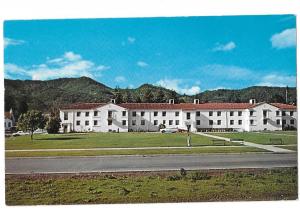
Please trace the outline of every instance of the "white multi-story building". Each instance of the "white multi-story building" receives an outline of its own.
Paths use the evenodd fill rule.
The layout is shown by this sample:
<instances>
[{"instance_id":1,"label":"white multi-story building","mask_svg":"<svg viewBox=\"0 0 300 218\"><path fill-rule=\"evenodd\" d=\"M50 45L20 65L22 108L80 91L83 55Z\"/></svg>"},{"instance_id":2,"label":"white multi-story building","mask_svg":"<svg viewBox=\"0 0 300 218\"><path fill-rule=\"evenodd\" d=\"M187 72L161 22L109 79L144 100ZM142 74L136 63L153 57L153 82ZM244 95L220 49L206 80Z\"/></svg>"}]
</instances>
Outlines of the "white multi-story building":
<instances>
[{"instance_id":1,"label":"white multi-story building","mask_svg":"<svg viewBox=\"0 0 300 218\"><path fill-rule=\"evenodd\" d=\"M297 128L297 113L296 106L287 104L275 103L256 103L253 99L248 103L199 103L199 99L195 99L193 103L184 103L176 104L171 100L167 103L130 103L114 104L113 102L107 103L77 103L61 108L60 113L62 124L61 132L85 132L89 131L100 132L107 132L114 131L118 132L139 131L159 131L160 124L164 124L166 128L176 128L185 130L189 129L193 132L198 131L242 131L281 130L285 128Z\"/></svg>"}]
</instances>

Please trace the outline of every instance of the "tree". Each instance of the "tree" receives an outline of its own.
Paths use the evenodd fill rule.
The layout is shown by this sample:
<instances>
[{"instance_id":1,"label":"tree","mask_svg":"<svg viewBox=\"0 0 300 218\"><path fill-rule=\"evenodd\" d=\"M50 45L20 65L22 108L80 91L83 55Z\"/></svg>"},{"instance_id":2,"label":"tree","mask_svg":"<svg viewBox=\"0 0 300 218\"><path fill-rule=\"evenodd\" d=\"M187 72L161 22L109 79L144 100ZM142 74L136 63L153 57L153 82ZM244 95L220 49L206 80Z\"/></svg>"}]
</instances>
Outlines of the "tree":
<instances>
[{"instance_id":1,"label":"tree","mask_svg":"<svg viewBox=\"0 0 300 218\"><path fill-rule=\"evenodd\" d=\"M61 125L60 126L61 120L58 116L50 116L48 119L47 123L46 124L46 129L48 133L53 134L58 133Z\"/></svg>"},{"instance_id":2,"label":"tree","mask_svg":"<svg viewBox=\"0 0 300 218\"><path fill-rule=\"evenodd\" d=\"M153 95L151 89L146 89L143 94L142 97L142 101L148 103L154 102L153 101Z\"/></svg>"},{"instance_id":3,"label":"tree","mask_svg":"<svg viewBox=\"0 0 300 218\"><path fill-rule=\"evenodd\" d=\"M116 103L117 104L122 103L123 99L122 97L122 93L121 93L119 88L117 87L116 86L114 95Z\"/></svg>"},{"instance_id":4,"label":"tree","mask_svg":"<svg viewBox=\"0 0 300 218\"><path fill-rule=\"evenodd\" d=\"M159 89L155 96L154 97L154 102L156 103L160 103L164 102L164 98L165 96L163 91L161 90L163 89Z\"/></svg>"},{"instance_id":5,"label":"tree","mask_svg":"<svg viewBox=\"0 0 300 218\"><path fill-rule=\"evenodd\" d=\"M130 91L126 89L124 94L123 97L123 102L128 103L129 103L133 102L133 98Z\"/></svg>"},{"instance_id":6,"label":"tree","mask_svg":"<svg viewBox=\"0 0 300 218\"><path fill-rule=\"evenodd\" d=\"M19 129L25 132L28 131L30 131L31 135L31 140L33 139L33 135L34 131L40 128L41 129L43 129L45 125L45 120L43 115L41 111L33 110L31 110L27 112L20 115L17 126L18 128Z\"/></svg>"}]
</instances>

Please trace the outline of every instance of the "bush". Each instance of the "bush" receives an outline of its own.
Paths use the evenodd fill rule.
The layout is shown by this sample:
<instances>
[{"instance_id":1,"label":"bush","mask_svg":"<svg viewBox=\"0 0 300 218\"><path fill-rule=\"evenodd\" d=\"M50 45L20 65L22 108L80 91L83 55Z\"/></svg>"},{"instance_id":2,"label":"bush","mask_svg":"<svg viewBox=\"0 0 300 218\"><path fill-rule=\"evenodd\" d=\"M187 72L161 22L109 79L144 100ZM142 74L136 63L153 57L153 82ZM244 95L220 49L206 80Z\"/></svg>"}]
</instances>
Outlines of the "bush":
<instances>
[{"instance_id":1,"label":"bush","mask_svg":"<svg viewBox=\"0 0 300 218\"><path fill-rule=\"evenodd\" d=\"M212 177L206 173L198 172L196 172L191 175L191 179L194 181L199 180L208 180Z\"/></svg>"},{"instance_id":2,"label":"bush","mask_svg":"<svg viewBox=\"0 0 300 218\"><path fill-rule=\"evenodd\" d=\"M174 175L172 176L168 176L167 179L169 181L175 181L183 179L182 178L182 177L178 175Z\"/></svg>"},{"instance_id":3,"label":"bush","mask_svg":"<svg viewBox=\"0 0 300 218\"><path fill-rule=\"evenodd\" d=\"M180 171L180 175L183 177L185 177L187 174L186 170L183 168L181 168Z\"/></svg>"}]
</instances>

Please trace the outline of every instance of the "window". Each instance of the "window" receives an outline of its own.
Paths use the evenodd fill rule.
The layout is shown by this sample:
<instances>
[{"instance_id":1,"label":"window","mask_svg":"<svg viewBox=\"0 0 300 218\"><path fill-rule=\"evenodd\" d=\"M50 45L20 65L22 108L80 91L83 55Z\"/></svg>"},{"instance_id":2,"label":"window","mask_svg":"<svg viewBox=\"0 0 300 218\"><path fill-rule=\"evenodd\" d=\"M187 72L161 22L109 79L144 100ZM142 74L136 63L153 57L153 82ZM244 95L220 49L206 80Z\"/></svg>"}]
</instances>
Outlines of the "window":
<instances>
[{"instance_id":1,"label":"window","mask_svg":"<svg viewBox=\"0 0 300 218\"><path fill-rule=\"evenodd\" d=\"M122 116L126 116L126 111L122 111Z\"/></svg>"},{"instance_id":2,"label":"window","mask_svg":"<svg viewBox=\"0 0 300 218\"><path fill-rule=\"evenodd\" d=\"M154 125L158 125L158 120L154 120Z\"/></svg>"},{"instance_id":3,"label":"window","mask_svg":"<svg viewBox=\"0 0 300 218\"><path fill-rule=\"evenodd\" d=\"M166 120L163 120L163 124L165 125L166 124Z\"/></svg>"},{"instance_id":4,"label":"window","mask_svg":"<svg viewBox=\"0 0 300 218\"><path fill-rule=\"evenodd\" d=\"M8 127L11 127L11 122L8 122Z\"/></svg>"},{"instance_id":5,"label":"window","mask_svg":"<svg viewBox=\"0 0 300 218\"><path fill-rule=\"evenodd\" d=\"M263 110L263 117L267 117L267 110Z\"/></svg>"},{"instance_id":6,"label":"window","mask_svg":"<svg viewBox=\"0 0 300 218\"><path fill-rule=\"evenodd\" d=\"M77 117L80 117L81 113L82 112L77 112Z\"/></svg>"},{"instance_id":7,"label":"window","mask_svg":"<svg viewBox=\"0 0 300 218\"><path fill-rule=\"evenodd\" d=\"M294 112L293 114L293 111L290 111L290 116L293 116Z\"/></svg>"},{"instance_id":8,"label":"window","mask_svg":"<svg viewBox=\"0 0 300 218\"><path fill-rule=\"evenodd\" d=\"M190 112L187 112L186 115L186 119L189 120L190 118Z\"/></svg>"},{"instance_id":9,"label":"window","mask_svg":"<svg viewBox=\"0 0 300 218\"><path fill-rule=\"evenodd\" d=\"M242 111L238 111L238 116L242 116Z\"/></svg>"},{"instance_id":10,"label":"window","mask_svg":"<svg viewBox=\"0 0 300 218\"><path fill-rule=\"evenodd\" d=\"M175 116L179 116L179 112L177 110L175 113Z\"/></svg>"},{"instance_id":11,"label":"window","mask_svg":"<svg viewBox=\"0 0 300 218\"><path fill-rule=\"evenodd\" d=\"M133 117L136 117L136 111L133 111L132 114Z\"/></svg>"},{"instance_id":12,"label":"window","mask_svg":"<svg viewBox=\"0 0 300 218\"><path fill-rule=\"evenodd\" d=\"M64 112L64 120L68 120L68 112Z\"/></svg>"},{"instance_id":13,"label":"window","mask_svg":"<svg viewBox=\"0 0 300 218\"><path fill-rule=\"evenodd\" d=\"M200 125L200 120L196 120L196 125Z\"/></svg>"},{"instance_id":14,"label":"window","mask_svg":"<svg viewBox=\"0 0 300 218\"><path fill-rule=\"evenodd\" d=\"M230 125L234 125L234 120L230 120Z\"/></svg>"},{"instance_id":15,"label":"window","mask_svg":"<svg viewBox=\"0 0 300 218\"><path fill-rule=\"evenodd\" d=\"M213 125L213 120L209 120L209 125Z\"/></svg>"},{"instance_id":16,"label":"window","mask_svg":"<svg viewBox=\"0 0 300 218\"><path fill-rule=\"evenodd\" d=\"M282 111L282 116L286 116L286 111Z\"/></svg>"},{"instance_id":17,"label":"window","mask_svg":"<svg viewBox=\"0 0 300 218\"><path fill-rule=\"evenodd\" d=\"M88 117L89 116L89 112L85 112L85 116Z\"/></svg>"},{"instance_id":18,"label":"window","mask_svg":"<svg viewBox=\"0 0 300 218\"><path fill-rule=\"evenodd\" d=\"M213 116L213 111L209 111L209 116Z\"/></svg>"},{"instance_id":19,"label":"window","mask_svg":"<svg viewBox=\"0 0 300 218\"><path fill-rule=\"evenodd\" d=\"M253 116L254 115L254 111L250 111L250 116Z\"/></svg>"},{"instance_id":20,"label":"window","mask_svg":"<svg viewBox=\"0 0 300 218\"><path fill-rule=\"evenodd\" d=\"M263 124L266 125L267 125L267 119L263 119Z\"/></svg>"},{"instance_id":21,"label":"window","mask_svg":"<svg viewBox=\"0 0 300 218\"><path fill-rule=\"evenodd\" d=\"M126 126L126 122L127 124L126 120L122 120L122 125L125 126Z\"/></svg>"},{"instance_id":22,"label":"window","mask_svg":"<svg viewBox=\"0 0 300 218\"><path fill-rule=\"evenodd\" d=\"M141 115L142 117L146 114L145 113L144 111L141 111Z\"/></svg>"},{"instance_id":23,"label":"window","mask_svg":"<svg viewBox=\"0 0 300 218\"><path fill-rule=\"evenodd\" d=\"M277 119L276 122L277 125L280 125L280 119Z\"/></svg>"},{"instance_id":24,"label":"window","mask_svg":"<svg viewBox=\"0 0 300 218\"><path fill-rule=\"evenodd\" d=\"M113 112L112 111L108 111L108 118L112 118L112 114Z\"/></svg>"},{"instance_id":25,"label":"window","mask_svg":"<svg viewBox=\"0 0 300 218\"><path fill-rule=\"evenodd\" d=\"M294 125L294 119L291 119L290 122L291 125Z\"/></svg>"},{"instance_id":26,"label":"window","mask_svg":"<svg viewBox=\"0 0 300 218\"><path fill-rule=\"evenodd\" d=\"M201 116L200 115L200 111L197 111L196 114L197 117Z\"/></svg>"},{"instance_id":27,"label":"window","mask_svg":"<svg viewBox=\"0 0 300 218\"><path fill-rule=\"evenodd\" d=\"M154 116L157 116L158 114L158 112L156 111L154 111Z\"/></svg>"},{"instance_id":28,"label":"window","mask_svg":"<svg viewBox=\"0 0 300 218\"><path fill-rule=\"evenodd\" d=\"M80 125L80 121L76 121L76 125L79 126Z\"/></svg>"},{"instance_id":29,"label":"window","mask_svg":"<svg viewBox=\"0 0 300 218\"><path fill-rule=\"evenodd\" d=\"M217 116L221 116L221 111L218 111L217 114Z\"/></svg>"},{"instance_id":30,"label":"window","mask_svg":"<svg viewBox=\"0 0 300 218\"><path fill-rule=\"evenodd\" d=\"M286 120L282 120L282 124L285 125L286 125Z\"/></svg>"},{"instance_id":31,"label":"window","mask_svg":"<svg viewBox=\"0 0 300 218\"><path fill-rule=\"evenodd\" d=\"M242 120L238 120L238 124L241 125L242 125Z\"/></svg>"},{"instance_id":32,"label":"window","mask_svg":"<svg viewBox=\"0 0 300 218\"><path fill-rule=\"evenodd\" d=\"M98 111L94 111L94 116L98 116Z\"/></svg>"},{"instance_id":33,"label":"window","mask_svg":"<svg viewBox=\"0 0 300 218\"><path fill-rule=\"evenodd\" d=\"M173 120L169 120L169 125L173 125Z\"/></svg>"},{"instance_id":34,"label":"window","mask_svg":"<svg viewBox=\"0 0 300 218\"><path fill-rule=\"evenodd\" d=\"M280 116L280 111L276 111L276 116Z\"/></svg>"},{"instance_id":35,"label":"window","mask_svg":"<svg viewBox=\"0 0 300 218\"><path fill-rule=\"evenodd\" d=\"M217 120L217 125L221 125L221 120Z\"/></svg>"},{"instance_id":36,"label":"window","mask_svg":"<svg viewBox=\"0 0 300 218\"><path fill-rule=\"evenodd\" d=\"M85 125L88 126L89 125L89 121L85 121Z\"/></svg>"},{"instance_id":37,"label":"window","mask_svg":"<svg viewBox=\"0 0 300 218\"><path fill-rule=\"evenodd\" d=\"M179 120L176 120L175 123L177 125L179 125Z\"/></svg>"},{"instance_id":38,"label":"window","mask_svg":"<svg viewBox=\"0 0 300 218\"><path fill-rule=\"evenodd\" d=\"M132 126L135 126L136 124L136 120L132 120Z\"/></svg>"},{"instance_id":39,"label":"window","mask_svg":"<svg viewBox=\"0 0 300 218\"><path fill-rule=\"evenodd\" d=\"M163 111L162 114L162 116L166 116L166 111Z\"/></svg>"},{"instance_id":40,"label":"window","mask_svg":"<svg viewBox=\"0 0 300 218\"><path fill-rule=\"evenodd\" d=\"M94 126L97 126L98 125L98 121L96 120L94 120Z\"/></svg>"},{"instance_id":41,"label":"window","mask_svg":"<svg viewBox=\"0 0 300 218\"><path fill-rule=\"evenodd\" d=\"M141 120L141 125L145 125L145 120Z\"/></svg>"},{"instance_id":42,"label":"window","mask_svg":"<svg viewBox=\"0 0 300 218\"><path fill-rule=\"evenodd\" d=\"M250 125L253 125L254 124L254 120L251 119L250 121Z\"/></svg>"},{"instance_id":43,"label":"window","mask_svg":"<svg viewBox=\"0 0 300 218\"><path fill-rule=\"evenodd\" d=\"M233 116L234 115L234 111L230 111L230 116Z\"/></svg>"}]
</instances>

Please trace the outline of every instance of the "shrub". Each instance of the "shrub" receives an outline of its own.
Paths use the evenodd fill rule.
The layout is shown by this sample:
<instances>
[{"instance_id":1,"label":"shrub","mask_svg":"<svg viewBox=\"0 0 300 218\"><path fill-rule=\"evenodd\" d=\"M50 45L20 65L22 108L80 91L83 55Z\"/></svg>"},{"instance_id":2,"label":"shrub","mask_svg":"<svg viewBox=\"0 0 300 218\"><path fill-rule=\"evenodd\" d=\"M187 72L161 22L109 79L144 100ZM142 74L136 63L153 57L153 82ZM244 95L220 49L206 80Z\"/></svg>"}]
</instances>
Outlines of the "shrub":
<instances>
[{"instance_id":1,"label":"shrub","mask_svg":"<svg viewBox=\"0 0 300 218\"><path fill-rule=\"evenodd\" d=\"M172 176L168 176L167 179L169 181L175 181L183 179L182 178L182 177L178 175L174 175Z\"/></svg>"},{"instance_id":2,"label":"shrub","mask_svg":"<svg viewBox=\"0 0 300 218\"><path fill-rule=\"evenodd\" d=\"M183 168L181 168L180 171L180 175L183 177L185 177L187 174L186 170Z\"/></svg>"},{"instance_id":3,"label":"shrub","mask_svg":"<svg viewBox=\"0 0 300 218\"><path fill-rule=\"evenodd\" d=\"M212 177L206 173L198 172L196 172L191 175L191 179L194 181L199 180L208 180Z\"/></svg>"}]
</instances>

